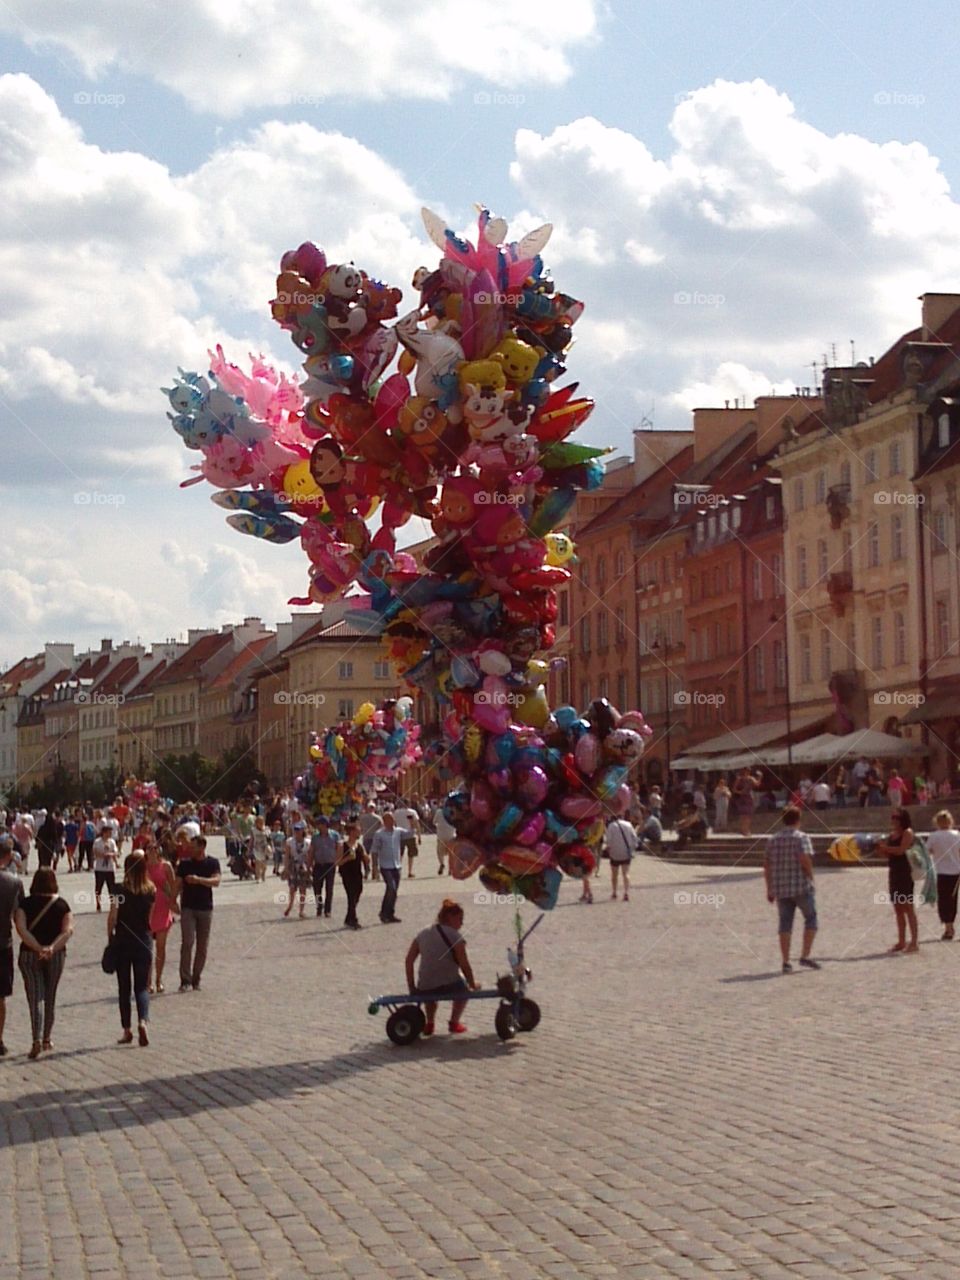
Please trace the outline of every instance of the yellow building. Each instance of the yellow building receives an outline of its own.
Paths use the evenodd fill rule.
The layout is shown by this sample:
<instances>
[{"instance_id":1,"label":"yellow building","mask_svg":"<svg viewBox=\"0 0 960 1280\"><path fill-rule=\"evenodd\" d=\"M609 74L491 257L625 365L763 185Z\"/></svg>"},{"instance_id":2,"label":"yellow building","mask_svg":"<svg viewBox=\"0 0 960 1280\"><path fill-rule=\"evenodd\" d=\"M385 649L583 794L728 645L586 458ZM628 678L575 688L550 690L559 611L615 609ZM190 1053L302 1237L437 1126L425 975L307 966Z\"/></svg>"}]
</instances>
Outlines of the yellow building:
<instances>
[{"instance_id":1,"label":"yellow building","mask_svg":"<svg viewBox=\"0 0 960 1280\"><path fill-rule=\"evenodd\" d=\"M790 700L795 713L833 716L836 731L867 727L905 736L918 754L923 750L919 725L907 719L921 695L923 594L921 572L921 494L913 480L918 468L918 418L924 414L928 392L925 380L948 351L938 331L960 304L960 296L924 295L921 327L904 335L874 364L824 370L824 408L796 425L776 462L783 480Z\"/></svg>"}]
</instances>

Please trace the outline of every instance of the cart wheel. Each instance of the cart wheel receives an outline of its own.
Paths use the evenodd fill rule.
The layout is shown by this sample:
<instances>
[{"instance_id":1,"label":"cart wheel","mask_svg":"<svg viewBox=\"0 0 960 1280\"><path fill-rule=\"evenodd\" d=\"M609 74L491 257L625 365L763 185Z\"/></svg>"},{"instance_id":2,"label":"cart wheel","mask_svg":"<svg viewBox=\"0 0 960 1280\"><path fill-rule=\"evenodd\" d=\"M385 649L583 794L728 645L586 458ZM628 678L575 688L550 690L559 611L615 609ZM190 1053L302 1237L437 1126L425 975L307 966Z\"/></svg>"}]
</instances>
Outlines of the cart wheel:
<instances>
[{"instance_id":1,"label":"cart wheel","mask_svg":"<svg viewBox=\"0 0 960 1280\"><path fill-rule=\"evenodd\" d=\"M386 1032L391 1041L398 1045L407 1045L418 1039L426 1023L425 1013L416 1005L404 1005L394 1011L388 1019L386 1026Z\"/></svg>"},{"instance_id":2,"label":"cart wheel","mask_svg":"<svg viewBox=\"0 0 960 1280\"><path fill-rule=\"evenodd\" d=\"M541 1017L541 1011L539 1005L534 1001L528 998L522 998L518 1003L516 1014L516 1022L518 1030L522 1032L532 1032L537 1026Z\"/></svg>"},{"instance_id":3,"label":"cart wheel","mask_svg":"<svg viewBox=\"0 0 960 1280\"><path fill-rule=\"evenodd\" d=\"M498 1007L495 1017L495 1029L501 1041L509 1041L515 1037L517 1029L511 1006L504 1003Z\"/></svg>"}]
</instances>

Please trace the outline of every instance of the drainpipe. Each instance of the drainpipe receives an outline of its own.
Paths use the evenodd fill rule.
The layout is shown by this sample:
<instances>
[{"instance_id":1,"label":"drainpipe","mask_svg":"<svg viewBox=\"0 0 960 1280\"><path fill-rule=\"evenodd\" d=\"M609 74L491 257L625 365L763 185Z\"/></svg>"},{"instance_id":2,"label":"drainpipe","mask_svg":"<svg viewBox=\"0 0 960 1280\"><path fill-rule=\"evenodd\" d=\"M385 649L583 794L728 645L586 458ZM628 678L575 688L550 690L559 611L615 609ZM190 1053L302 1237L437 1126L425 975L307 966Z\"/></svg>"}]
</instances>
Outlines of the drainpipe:
<instances>
[{"instance_id":1,"label":"drainpipe","mask_svg":"<svg viewBox=\"0 0 960 1280\"><path fill-rule=\"evenodd\" d=\"M929 641L926 552L925 542L927 526L925 516L926 501L917 504L918 567L919 571L920 614L920 660L919 664L920 692L925 702L928 694L929 676ZM923 746L927 755L929 747L929 728L926 721L922 721L921 726Z\"/></svg>"},{"instance_id":2,"label":"drainpipe","mask_svg":"<svg viewBox=\"0 0 960 1280\"><path fill-rule=\"evenodd\" d=\"M740 597L742 604L741 650L744 656L743 669L743 692L744 724L748 726L751 722L750 691L749 626L749 604L747 590L746 549L741 541L740 546L740 576L741 580Z\"/></svg>"}]
</instances>

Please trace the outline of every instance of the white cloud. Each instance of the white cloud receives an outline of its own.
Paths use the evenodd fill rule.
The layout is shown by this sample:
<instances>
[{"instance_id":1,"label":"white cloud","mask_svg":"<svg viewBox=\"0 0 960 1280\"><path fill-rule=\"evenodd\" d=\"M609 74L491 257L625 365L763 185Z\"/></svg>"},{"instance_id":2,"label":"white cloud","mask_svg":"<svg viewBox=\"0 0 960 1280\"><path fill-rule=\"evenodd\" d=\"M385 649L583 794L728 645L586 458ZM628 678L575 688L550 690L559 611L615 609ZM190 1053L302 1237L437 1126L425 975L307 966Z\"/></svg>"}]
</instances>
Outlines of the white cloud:
<instances>
[{"instance_id":1,"label":"white cloud","mask_svg":"<svg viewBox=\"0 0 960 1280\"><path fill-rule=\"evenodd\" d=\"M193 606L216 623L236 621L253 611L268 623L288 614L287 595L281 588L276 574L260 568L254 559L238 546L212 543L201 553L186 550L180 542L168 541L161 546L161 554L182 581L184 593L190 596ZM306 580L306 564L304 560L304 580Z\"/></svg>"},{"instance_id":2,"label":"white cloud","mask_svg":"<svg viewBox=\"0 0 960 1280\"><path fill-rule=\"evenodd\" d=\"M178 93L195 107L227 117L251 108L343 97L353 100L443 99L470 78L505 87L563 84L572 73L568 53L595 38L598 17L596 0L482 0L421 0L415 5L399 5L393 0L303 0L293 8L282 0L238 0L226 7L221 0L179 0L175 5L130 4L128 0L101 0L95 5L79 5L70 0L9 0L0 10L0 30L17 36L34 48L51 46L66 51L89 77L102 77L114 68L150 76Z\"/></svg>"},{"instance_id":3,"label":"white cloud","mask_svg":"<svg viewBox=\"0 0 960 1280\"><path fill-rule=\"evenodd\" d=\"M738 398L741 404L752 406L755 399L760 396L793 394L796 384L788 380L780 383L772 383L765 375L736 362L723 362L717 368L713 376L704 381L695 382L670 396L672 403L688 411L701 407L716 407L728 400L732 405Z\"/></svg>"}]
</instances>

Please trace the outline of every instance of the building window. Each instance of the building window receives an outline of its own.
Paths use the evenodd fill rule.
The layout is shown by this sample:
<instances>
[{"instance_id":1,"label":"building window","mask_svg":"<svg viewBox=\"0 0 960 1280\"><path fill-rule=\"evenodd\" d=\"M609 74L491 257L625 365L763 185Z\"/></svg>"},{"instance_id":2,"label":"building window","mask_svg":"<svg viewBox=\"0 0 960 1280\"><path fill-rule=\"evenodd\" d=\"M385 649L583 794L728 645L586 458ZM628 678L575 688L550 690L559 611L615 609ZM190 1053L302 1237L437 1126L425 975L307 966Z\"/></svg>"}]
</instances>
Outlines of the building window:
<instances>
[{"instance_id":1,"label":"building window","mask_svg":"<svg viewBox=\"0 0 960 1280\"><path fill-rule=\"evenodd\" d=\"M689 657L691 662L697 662L699 658L698 650L699 646L699 642L698 638L699 634L694 628L689 632Z\"/></svg>"},{"instance_id":2,"label":"building window","mask_svg":"<svg viewBox=\"0 0 960 1280\"><path fill-rule=\"evenodd\" d=\"M754 678L753 682L754 690L762 693L765 689L765 668L764 651L762 646L758 644L753 651L753 656Z\"/></svg>"},{"instance_id":3,"label":"building window","mask_svg":"<svg viewBox=\"0 0 960 1280\"><path fill-rule=\"evenodd\" d=\"M589 565L585 560L581 566L580 576L582 585L585 589L589 589L590 581Z\"/></svg>"},{"instance_id":4,"label":"building window","mask_svg":"<svg viewBox=\"0 0 960 1280\"><path fill-rule=\"evenodd\" d=\"M624 643L626 637L625 610L621 607L616 609L616 643L620 644Z\"/></svg>"},{"instance_id":5,"label":"building window","mask_svg":"<svg viewBox=\"0 0 960 1280\"><path fill-rule=\"evenodd\" d=\"M872 522L868 525L867 534L867 568L875 568L879 567L880 561L880 549L879 528L877 522Z\"/></svg>"},{"instance_id":6,"label":"building window","mask_svg":"<svg viewBox=\"0 0 960 1280\"><path fill-rule=\"evenodd\" d=\"M626 572L626 554L622 549L617 552L615 566L616 564L616 574L618 579L623 577Z\"/></svg>"},{"instance_id":7,"label":"building window","mask_svg":"<svg viewBox=\"0 0 960 1280\"><path fill-rule=\"evenodd\" d=\"M772 522L776 516L776 503L773 495L767 495L765 501L765 514L767 522Z\"/></svg>"},{"instance_id":8,"label":"building window","mask_svg":"<svg viewBox=\"0 0 960 1280\"><path fill-rule=\"evenodd\" d=\"M852 470L850 461L847 458L840 463L840 482L841 486L845 486L851 489L851 484Z\"/></svg>"},{"instance_id":9,"label":"building window","mask_svg":"<svg viewBox=\"0 0 960 1280\"><path fill-rule=\"evenodd\" d=\"M733 508L731 516L731 523L734 531L739 530L741 523L742 512L740 504L738 502Z\"/></svg>"},{"instance_id":10,"label":"building window","mask_svg":"<svg viewBox=\"0 0 960 1280\"><path fill-rule=\"evenodd\" d=\"M842 536L842 568L844 572L852 573L853 565L852 542L852 533L848 530L844 530Z\"/></svg>"},{"instance_id":11,"label":"building window","mask_svg":"<svg viewBox=\"0 0 960 1280\"><path fill-rule=\"evenodd\" d=\"M709 579L707 573L704 572L700 574L700 590L701 598L705 600L709 598L710 594L709 589Z\"/></svg>"},{"instance_id":12,"label":"building window","mask_svg":"<svg viewBox=\"0 0 960 1280\"><path fill-rule=\"evenodd\" d=\"M783 569L783 561L781 553L778 552L773 554L771 561L771 573L773 581L774 596L781 596L784 594Z\"/></svg>"},{"instance_id":13,"label":"building window","mask_svg":"<svg viewBox=\"0 0 960 1280\"><path fill-rule=\"evenodd\" d=\"M388 661L378 660L374 662L374 679L389 679L391 674L390 669L390 664Z\"/></svg>"},{"instance_id":14,"label":"building window","mask_svg":"<svg viewBox=\"0 0 960 1280\"><path fill-rule=\"evenodd\" d=\"M725 508L719 512L719 530L721 534L728 532L729 528L729 511Z\"/></svg>"},{"instance_id":15,"label":"building window","mask_svg":"<svg viewBox=\"0 0 960 1280\"><path fill-rule=\"evenodd\" d=\"M903 516L899 514L895 514L892 518L891 527L891 557L892 561L898 561L904 559L903 532Z\"/></svg>"},{"instance_id":16,"label":"building window","mask_svg":"<svg viewBox=\"0 0 960 1280\"><path fill-rule=\"evenodd\" d=\"M797 579L798 589L802 590L807 588L808 584L807 561L806 547L802 544L797 547Z\"/></svg>"},{"instance_id":17,"label":"building window","mask_svg":"<svg viewBox=\"0 0 960 1280\"><path fill-rule=\"evenodd\" d=\"M811 638L809 632L801 632L798 636L799 668L799 678L801 684L810 684L812 680L811 645Z\"/></svg>"},{"instance_id":18,"label":"building window","mask_svg":"<svg viewBox=\"0 0 960 1280\"><path fill-rule=\"evenodd\" d=\"M817 573L818 581L822 582L826 579L828 572L828 547L825 539L819 539L817 543Z\"/></svg>"},{"instance_id":19,"label":"building window","mask_svg":"<svg viewBox=\"0 0 960 1280\"><path fill-rule=\"evenodd\" d=\"M605 556L599 556L597 563L597 588L599 592L602 592L605 585L606 575L606 571Z\"/></svg>"},{"instance_id":20,"label":"building window","mask_svg":"<svg viewBox=\"0 0 960 1280\"><path fill-rule=\"evenodd\" d=\"M871 665L875 672L883 667L883 616L878 614L871 617Z\"/></svg>"},{"instance_id":21,"label":"building window","mask_svg":"<svg viewBox=\"0 0 960 1280\"><path fill-rule=\"evenodd\" d=\"M588 681L582 679L580 687L580 703L581 707L586 708L589 704L590 700L589 687Z\"/></svg>"},{"instance_id":22,"label":"building window","mask_svg":"<svg viewBox=\"0 0 960 1280\"><path fill-rule=\"evenodd\" d=\"M715 538L716 532L716 516L712 514L707 517L707 535L709 539Z\"/></svg>"},{"instance_id":23,"label":"building window","mask_svg":"<svg viewBox=\"0 0 960 1280\"><path fill-rule=\"evenodd\" d=\"M942 413L938 419L938 433L937 440L939 448L946 448L950 442L950 418L948 413Z\"/></svg>"},{"instance_id":24,"label":"building window","mask_svg":"<svg viewBox=\"0 0 960 1280\"><path fill-rule=\"evenodd\" d=\"M626 709L628 705L627 684L627 680L626 673L621 671L617 677L617 702L616 704L618 709Z\"/></svg>"},{"instance_id":25,"label":"building window","mask_svg":"<svg viewBox=\"0 0 960 1280\"><path fill-rule=\"evenodd\" d=\"M558 593L558 617L560 626L565 627L569 625L569 595L567 589Z\"/></svg>"},{"instance_id":26,"label":"building window","mask_svg":"<svg viewBox=\"0 0 960 1280\"><path fill-rule=\"evenodd\" d=\"M338 718L343 719L352 718L354 714L354 705L352 699L339 699L338 704Z\"/></svg>"},{"instance_id":27,"label":"building window","mask_svg":"<svg viewBox=\"0 0 960 1280\"><path fill-rule=\"evenodd\" d=\"M721 626L719 622L713 623L713 648L714 654L718 656L723 652L722 645L722 637Z\"/></svg>"},{"instance_id":28,"label":"building window","mask_svg":"<svg viewBox=\"0 0 960 1280\"><path fill-rule=\"evenodd\" d=\"M605 650L608 644L608 637L607 614L604 608L599 613L597 619L597 642L598 650Z\"/></svg>"},{"instance_id":29,"label":"building window","mask_svg":"<svg viewBox=\"0 0 960 1280\"><path fill-rule=\"evenodd\" d=\"M902 467L902 450L900 441L893 441L889 446L888 454L889 460L889 472L891 476L895 476L901 473Z\"/></svg>"},{"instance_id":30,"label":"building window","mask_svg":"<svg viewBox=\"0 0 960 1280\"><path fill-rule=\"evenodd\" d=\"M935 605L935 621L937 652L940 657L946 656L950 649L949 616L948 603L946 599L938 599Z\"/></svg>"},{"instance_id":31,"label":"building window","mask_svg":"<svg viewBox=\"0 0 960 1280\"><path fill-rule=\"evenodd\" d=\"M898 666L906 664L906 633L905 618L902 612L898 611L894 613L893 626L893 665Z\"/></svg>"},{"instance_id":32,"label":"building window","mask_svg":"<svg viewBox=\"0 0 960 1280\"><path fill-rule=\"evenodd\" d=\"M868 483L876 481L879 477L877 457L877 453L875 449L869 449L864 456L864 465L865 477Z\"/></svg>"},{"instance_id":33,"label":"building window","mask_svg":"<svg viewBox=\"0 0 960 1280\"><path fill-rule=\"evenodd\" d=\"M815 480L815 502L819 504L825 501L826 495L826 471L820 470L816 473Z\"/></svg>"},{"instance_id":34,"label":"building window","mask_svg":"<svg viewBox=\"0 0 960 1280\"><path fill-rule=\"evenodd\" d=\"M708 660L710 656L709 641L709 627L705 626L702 635L702 646L701 657L704 661Z\"/></svg>"},{"instance_id":35,"label":"building window","mask_svg":"<svg viewBox=\"0 0 960 1280\"><path fill-rule=\"evenodd\" d=\"M341 681L353 678L353 663L346 661L340 661L338 665L338 676Z\"/></svg>"},{"instance_id":36,"label":"building window","mask_svg":"<svg viewBox=\"0 0 960 1280\"><path fill-rule=\"evenodd\" d=\"M588 615L581 619L580 630L580 646L582 653L589 654L591 650L591 617Z\"/></svg>"},{"instance_id":37,"label":"building window","mask_svg":"<svg viewBox=\"0 0 960 1280\"><path fill-rule=\"evenodd\" d=\"M804 510L805 506L805 496L804 483L803 479L797 479L794 483L793 493L794 499L794 510L798 512Z\"/></svg>"},{"instance_id":38,"label":"building window","mask_svg":"<svg viewBox=\"0 0 960 1280\"><path fill-rule=\"evenodd\" d=\"M773 640L773 689L787 689L787 652L786 647L782 640Z\"/></svg>"},{"instance_id":39,"label":"building window","mask_svg":"<svg viewBox=\"0 0 960 1280\"><path fill-rule=\"evenodd\" d=\"M665 556L661 558L660 565L660 580L665 584L672 582L672 566L670 558Z\"/></svg>"},{"instance_id":40,"label":"building window","mask_svg":"<svg viewBox=\"0 0 960 1280\"><path fill-rule=\"evenodd\" d=\"M947 513L945 508L940 508L933 513L932 522L932 550L934 554L947 550Z\"/></svg>"},{"instance_id":41,"label":"building window","mask_svg":"<svg viewBox=\"0 0 960 1280\"><path fill-rule=\"evenodd\" d=\"M697 544L701 544L704 542L705 534L705 524L702 519L697 522L695 527L696 531L695 536L695 540Z\"/></svg>"},{"instance_id":42,"label":"building window","mask_svg":"<svg viewBox=\"0 0 960 1280\"><path fill-rule=\"evenodd\" d=\"M822 634L821 639L821 663L820 678L825 684L829 681L832 671L831 637L829 629L825 629Z\"/></svg>"}]
</instances>

